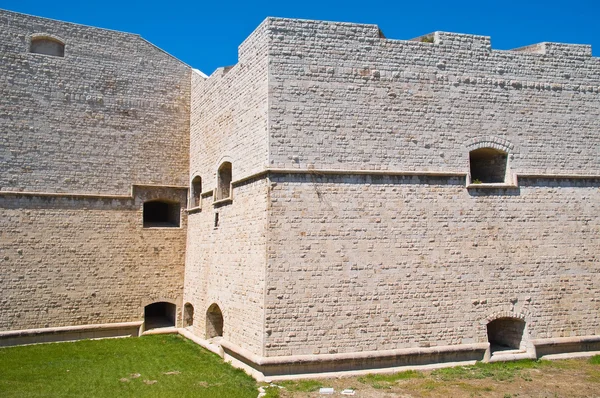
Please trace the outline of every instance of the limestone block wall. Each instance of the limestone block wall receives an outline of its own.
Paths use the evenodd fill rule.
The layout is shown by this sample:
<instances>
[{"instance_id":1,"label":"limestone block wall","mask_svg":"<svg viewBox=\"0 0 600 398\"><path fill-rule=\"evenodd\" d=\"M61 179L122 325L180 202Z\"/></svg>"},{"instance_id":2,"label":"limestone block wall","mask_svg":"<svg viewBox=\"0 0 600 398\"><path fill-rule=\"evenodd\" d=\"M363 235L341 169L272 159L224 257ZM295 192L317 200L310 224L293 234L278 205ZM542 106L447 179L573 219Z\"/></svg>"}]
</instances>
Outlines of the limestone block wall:
<instances>
[{"instance_id":1,"label":"limestone block wall","mask_svg":"<svg viewBox=\"0 0 600 398\"><path fill-rule=\"evenodd\" d=\"M217 170L222 161L232 161L232 174L235 181L265 169L267 162L268 141L267 124L267 48L268 42L266 34L265 24L261 24L239 47L239 60L236 65L217 69L207 80L195 72L192 77L190 136L190 180L197 175L202 178L203 191L211 190L216 186Z\"/></svg>"},{"instance_id":2,"label":"limestone block wall","mask_svg":"<svg viewBox=\"0 0 600 398\"><path fill-rule=\"evenodd\" d=\"M0 129L3 139L0 143L0 190L128 195L132 184L188 185L190 68L136 35L73 24L0 10ZM64 58L29 52L31 38L35 35L49 36L64 42Z\"/></svg>"},{"instance_id":3,"label":"limestone block wall","mask_svg":"<svg viewBox=\"0 0 600 398\"><path fill-rule=\"evenodd\" d=\"M0 299L3 309L0 315L0 331L143 320L143 306L156 301L169 301L181 306L186 238L186 216L189 163L189 134L190 68L136 35L100 29L0 10L0 200ZM143 228L142 215L143 201L156 199L173 201L181 219L179 228ZM32 41L40 37L51 38L53 46L35 46L36 51L53 51L64 43L64 57L29 52Z\"/></svg>"},{"instance_id":4,"label":"limestone block wall","mask_svg":"<svg viewBox=\"0 0 600 398\"><path fill-rule=\"evenodd\" d=\"M212 197L208 196L203 199L201 211L196 211L189 215L189 220L185 275L184 302L188 302L194 306L193 333L206 339L206 313L211 304L217 304L222 311L224 323L223 328L223 338L258 355L262 355L265 305L264 300L266 254L267 180L263 178L254 180L234 187L234 199L232 203L214 207ZM218 214L218 226L214 227L216 214Z\"/></svg>"},{"instance_id":5,"label":"limestone block wall","mask_svg":"<svg viewBox=\"0 0 600 398\"><path fill-rule=\"evenodd\" d=\"M526 323L524 339L594 335L600 334L600 260L600 222L598 218L600 199L600 181L592 180L521 179L519 189L466 189L463 177L429 177L321 175L315 173L306 175L271 174L266 295L265 352L267 356L336 353L487 342L486 324L497 317L522 318Z\"/></svg>"},{"instance_id":6,"label":"limestone block wall","mask_svg":"<svg viewBox=\"0 0 600 398\"><path fill-rule=\"evenodd\" d=\"M328 169L468 172L468 148L474 142L487 142L499 145L509 152L510 168L517 173L599 174L600 124L600 59L592 57L590 46L547 43L511 51L492 50L489 37L438 32L430 36L434 43L385 39L376 25L368 25L280 19L270 19L269 70L269 164L275 167Z\"/></svg>"},{"instance_id":7,"label":"limestone block wall","mask_svg":"<svg viewBox=\"0 0 600 398\"><path fill-rule=\"evenodd\" d=\"M136 321L143 320L145 305L159 301L169 301L181 306L187 224L184 212L187 190L159 190L153 187L139 187L132 198L122 197L115 198L67 196L0 195L1 222L0 239L0 301L2 308L0 315L0 330L13 330ZM143 228L142 215L143 202L157 198L176 200L180 202L181 223L179 228Z\"/></svg>"},{"instance_id":8,"label":"limestone block wall","mask_svg":"<svg viewBox=\"0 0 600 398\"><path fill-rule=\"evenodd\" d=\"M202 198L201 209L190 210L189 220L184 297L184 302L190 302L194 308L193 333L206 339L206 312L211 304L217 304L223 313L223 338L260 356L263 348L265 266L266 262L266 234L267 184L265 176L244 180L266 169L268 148L267 115L268 110L267 37L264 23L239 47L239 60L236 65L219 69L206 79L195 72L192 77L190 156L190 180L199 175L202 180ZM218 168L225 160L232 163L232 200L214 204ZM218 227L214 224L218 213Z\"/></svg>"}]
</instances>

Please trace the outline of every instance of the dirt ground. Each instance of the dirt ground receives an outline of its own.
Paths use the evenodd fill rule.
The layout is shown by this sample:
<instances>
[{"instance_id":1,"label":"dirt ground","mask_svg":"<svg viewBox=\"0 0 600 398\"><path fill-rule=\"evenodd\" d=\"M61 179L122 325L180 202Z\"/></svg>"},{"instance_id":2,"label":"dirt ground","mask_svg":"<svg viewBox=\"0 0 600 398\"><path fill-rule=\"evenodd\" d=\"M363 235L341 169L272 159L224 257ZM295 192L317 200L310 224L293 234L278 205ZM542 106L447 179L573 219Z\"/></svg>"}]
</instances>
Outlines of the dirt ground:
<instances>
[{"instance_id":1,"label":"dirt ground","mask_svg":"<svg viewBox=\"0 0 600 398\"><path fill-rule=\"evenodd\" d=\"M280 398L327 397L342 397L341 390L350 389L355 391L354 397L379 398L454 397L458 398L477 397L525 398L584 397L600 398L600 365L588 359L577 360L545 361L538 362L530 361L515 365L500 365L493 364L461 368L456 368L424 372L406 372L394 375L373 375L358 377L288 382L278 383L285 388L278 389ZM331 395L319 394L319 387L334 387L335 393Z\"/></svg>"}]
</instances>

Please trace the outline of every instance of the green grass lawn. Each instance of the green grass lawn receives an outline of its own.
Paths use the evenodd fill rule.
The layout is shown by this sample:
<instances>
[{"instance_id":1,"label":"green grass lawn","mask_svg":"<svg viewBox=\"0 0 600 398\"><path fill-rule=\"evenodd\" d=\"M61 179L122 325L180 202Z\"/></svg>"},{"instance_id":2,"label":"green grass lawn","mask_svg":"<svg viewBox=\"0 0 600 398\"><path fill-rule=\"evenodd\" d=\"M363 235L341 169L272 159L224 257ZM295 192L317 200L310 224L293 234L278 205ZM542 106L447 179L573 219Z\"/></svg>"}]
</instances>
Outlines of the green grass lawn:
<instances>
[{"instance_id":1,"label":"green grass lawn","mask_svg":"<svg viewBox=\"0 0 600 398\"><path fill-rule=\"evenodd\" d=\"M239 398L248 397L257 398L257 383L247 374L224 363L220 357L177 335L155 335L136 338L94 340L4 348L0 348L0 397L107 397L111 398L126 397L202 397L219 398L232 397Z\"/></svg>"}]
</instances>

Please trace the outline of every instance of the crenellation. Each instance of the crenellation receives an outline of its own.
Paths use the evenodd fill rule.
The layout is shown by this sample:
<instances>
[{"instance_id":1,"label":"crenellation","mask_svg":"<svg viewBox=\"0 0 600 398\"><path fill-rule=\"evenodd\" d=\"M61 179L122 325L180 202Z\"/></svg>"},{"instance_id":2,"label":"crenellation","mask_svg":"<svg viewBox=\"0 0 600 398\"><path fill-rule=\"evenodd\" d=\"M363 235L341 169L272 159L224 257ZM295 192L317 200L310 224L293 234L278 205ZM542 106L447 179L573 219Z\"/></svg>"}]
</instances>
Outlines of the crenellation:
<instances>
[{"instance_id":1,"label":"crenellation","mask_svg":"<svg viewBox=\"0 0 600 398\"><path fill-rule=\"evenodd\" d=\"M434 44L447 47L455 51L462 51L466 50L471 51L479 51L490 52L492 48L491 45L491 40L489 36L485 36L453 33L449 32L442 32L438 31L433 33L434 39Z\"/></svg>"},{"instance_id":2,"label":"crenellation","mask_svg":"<svg viewBox=\"0 0 600 398\"><path fill-rule=\"evenodd\" d=\"M556 56L562 56L578 60L582 60L586 57L592 57L592 49L590 45L557 43L547 42L543 42L509 50L509 51L529 53L532 54L544 54Z\"/></svg>"}]
</instances>

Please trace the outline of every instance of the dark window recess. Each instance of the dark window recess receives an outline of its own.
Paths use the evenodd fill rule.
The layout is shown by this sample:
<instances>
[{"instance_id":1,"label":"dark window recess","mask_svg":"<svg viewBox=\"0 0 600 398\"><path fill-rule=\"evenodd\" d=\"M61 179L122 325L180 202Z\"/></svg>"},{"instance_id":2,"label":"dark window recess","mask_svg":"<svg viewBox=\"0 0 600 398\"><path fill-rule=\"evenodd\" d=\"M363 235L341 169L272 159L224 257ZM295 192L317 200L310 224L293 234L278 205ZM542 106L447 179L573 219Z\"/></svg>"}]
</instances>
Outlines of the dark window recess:
<instances>
[{"instance_id":1,"label":"dark window recess","mask_svg":"<svg viewBox=\"0 0 600 398\"><path fill-rule=\"evenodd\" d=\"M152 201L150 202L145 202L143 206L143 225L145 228L154 227L180 227L180 208L179 203L172 203L160 201Z\"/></svg>"},{"instance_id":2,"label":"dark window recess","mask_svg":"<svg viewBox=\"0 0 600 398\"><path fill-rule=\"evenodd\" d=\"M217 228L219 223L219 213L215 213L214 224L214 228Z\"/></svg>"},{"instance_id":3,"label":"dark window recess","mask_svg":"<svg viewBox=\"0 0 600 398\"><path fill-rule=\"evenodd\" d=\"M471 184L486 183L504 183L505 181L507 168L507 153L491 148L482 148L470 152L469 156L471 180Z\"/></svg>"},{"instance_id":4,"label":"dark window recess","mask_svg":"<svg viewBox=\"0 0 600 398\"><path fill-rule=\"evenodd\" d=\"M175 326L176 308L174 304L166 302L157 302L146 306L144 309L144 323L145 321L144 329L147 330L164 327L171 327Z\"/></svg>"},{"instance_id":5,"label":"dark window recess","mask_svg":"<svg viewBox=\"0 0 600 398\"><path fill-rule=\"evenodd\" d=\"M216 304L212 304L207 311L206 316L206 338L208 339L216 337L222 337L223 335L224 321L222 313L218 305Z\"/></svg>"},{"instance_id":6,"label":"dark window recess","mask_svg":"<svg viewBox=\"0 0 600 398\"><path fill-rule=\"evenodd\" d=\"M232 170L232 164L229 162L225 162L219 167L218 174L217 200L221 200L225 199L230 198L231 194Z\"/></svg>"},{"instance_id":7,"label":"dark window recess","mask_svg":"<svg viewBox=\"0 0 600 398\"><path fill-rule=\"evenodd\" d=\"M488 340L490 343L492 353L497 351L514 350L519 350L522 346L525 323L523 320L515 318L500 318L488 323L487 328Z\"/></svg>"},{"instance_id":8,"label":"dark window recess","mask_svg":"<svg viewBox=\"0 0 600 398\"><path fill-rule=\"evenodd\" d=\"M190 303L186 303L184 306L184 314L183 325L184 327L188 327L193 325L194 317L194 308Z\"/></svg>"},{"instance_id":9,"label":"dark window recess","mask_svg":"<svg viewBox=\"0 0 600 398\"><path fill-rule=\"evenodd\" d=\"M60 57L64 57L64 44L61 42L51 38L44 37L40 38L36 38L32 39L30 47L30 52L35 53L54 56Z\"/></svg>"},{"instance_id":10,"label":"dark window recess","mask_svg":"<svg viewBox=\"0 0 600 398\"><path fill-rule=\"evenodd\" d=\"M199 207L201 202L202 182L201 177L197 176L192 180L192 193L191 202L192 200L191 206L194 207Z\"/></svg>"}]
</instances>

